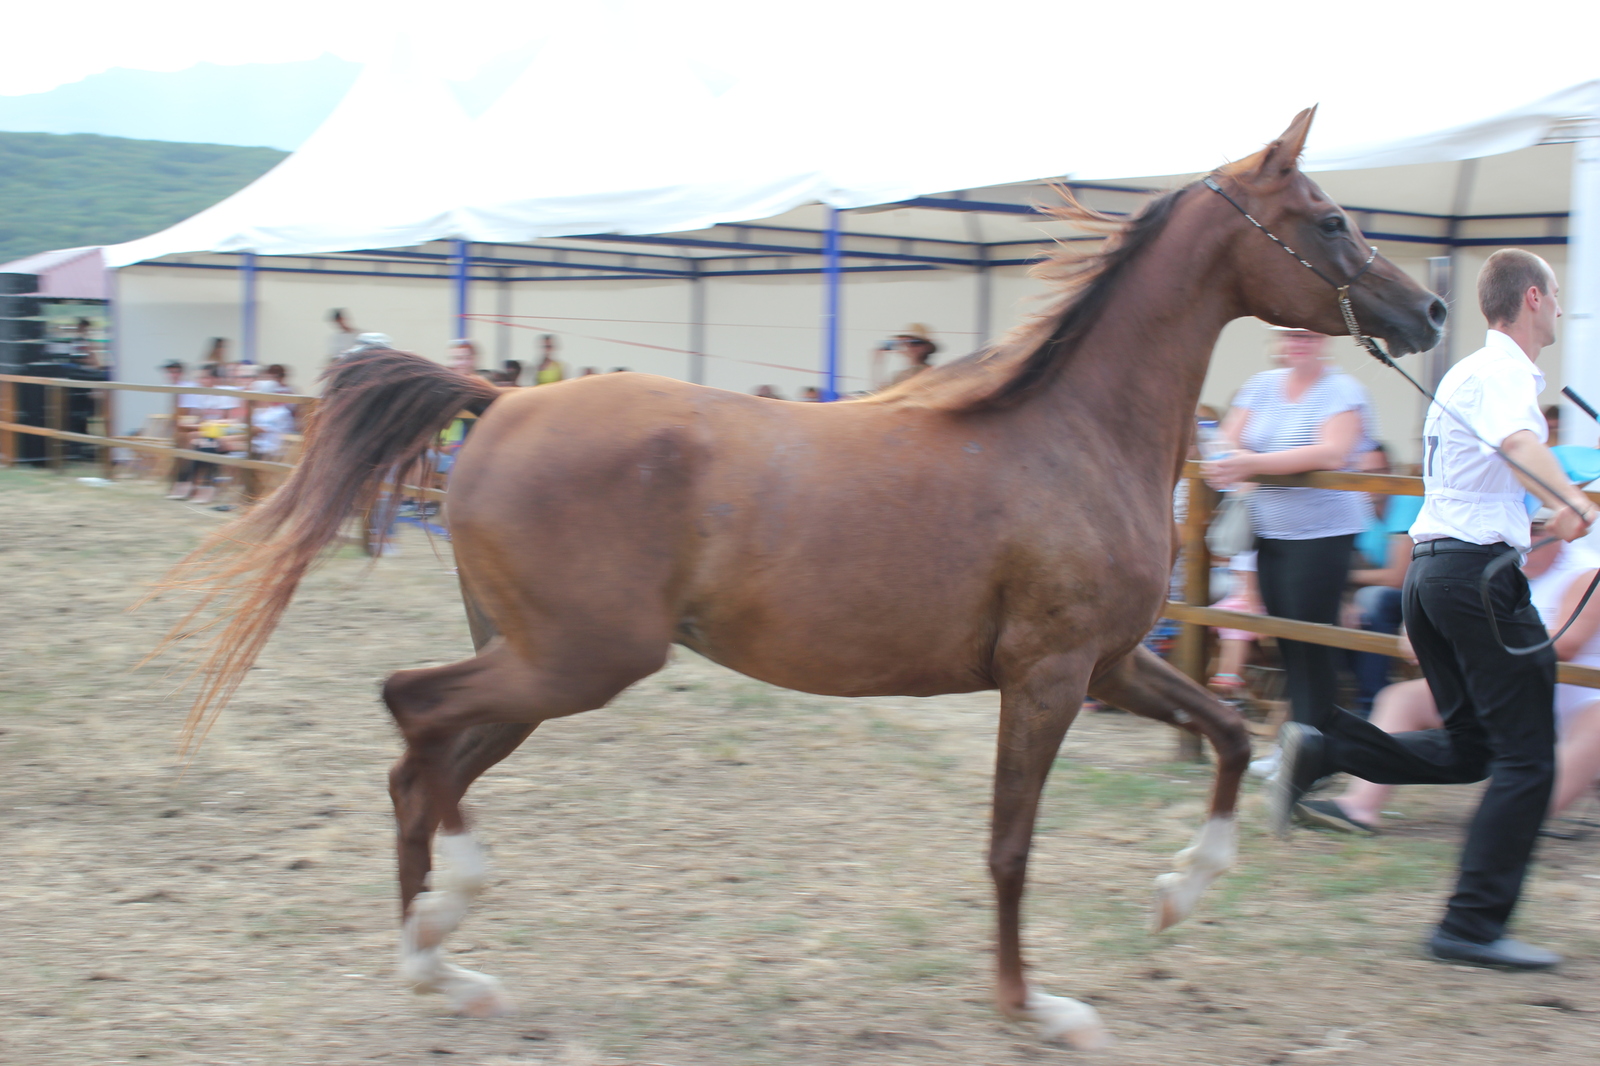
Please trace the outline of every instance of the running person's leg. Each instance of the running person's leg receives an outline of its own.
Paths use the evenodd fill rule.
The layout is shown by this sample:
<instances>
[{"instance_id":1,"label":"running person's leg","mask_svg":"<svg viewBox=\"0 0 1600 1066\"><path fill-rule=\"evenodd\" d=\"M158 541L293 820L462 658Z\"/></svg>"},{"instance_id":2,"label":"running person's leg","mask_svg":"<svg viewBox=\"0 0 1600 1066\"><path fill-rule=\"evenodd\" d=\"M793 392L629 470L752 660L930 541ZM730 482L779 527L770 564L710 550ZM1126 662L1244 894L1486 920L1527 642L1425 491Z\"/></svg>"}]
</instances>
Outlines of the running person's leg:
<instances>
[{"instance_id":1,"label":"running person's leg","mask_svg":"<svg viewBox=\"0 0 1600 1066\"><path fill-rule=\"evenodd\" d=\"M1512 655L1492 635L1479 593L1481 574L1495 555L1475 552L1445 552L1418 557L1407 576L1405 610L1408 634L1444 719L1445 728L1389 736L1353 715L1339 714L1326 737L1314 736L1300 767L1286 756L1285 775L1298 782L1320 773L1344 771L1371 781L1389 784L1466 782L1491 777L1464 844L1457 887L1439 929L1451 958L1530 968L1555 964L1554 955L1519 944L1478 957L1472 950L1499 941L1518 897L1554 781L1554 653L1550 649L1524 656ZM1547 636L1544 627L1528 599L1526 578L1516 569L1504 569L1494 579L1492 595L1501 638L1512 647L1535 645Z\"/></svg>"}]
</instances>

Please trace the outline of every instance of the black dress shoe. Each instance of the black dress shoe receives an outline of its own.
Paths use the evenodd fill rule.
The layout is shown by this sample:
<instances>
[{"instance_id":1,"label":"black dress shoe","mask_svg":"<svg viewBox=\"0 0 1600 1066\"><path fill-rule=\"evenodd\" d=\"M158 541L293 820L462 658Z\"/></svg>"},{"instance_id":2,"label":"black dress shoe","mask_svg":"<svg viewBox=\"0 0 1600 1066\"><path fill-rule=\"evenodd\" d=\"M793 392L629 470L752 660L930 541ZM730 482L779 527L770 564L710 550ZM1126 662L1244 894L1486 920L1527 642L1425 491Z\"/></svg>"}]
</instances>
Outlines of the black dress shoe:
<instances>
[{"instance_id":1,"label":"black dress shoe","mask_svg":"<svg viewBox=\"0 0 1600 1066\"><path fill-rule=\"evenodd\" d=\"M1502 938L1489 943L1470 941L1436 929L1425 943L1429 955L1439 961L1510 970L1540 970L1552 968L1562 962L1562 957L1554 952L1509 938Z\"/></svg>"},{"instance_id":2,"label":"black dress shoe","mask_svg":"<svg viewBox=\"0 0 1600 1066\"><path fill-rule=\"evenodd\" d=\"M1324 746L1323 734L1316 728L1289 721L1280 728L1278 739L1281 750L1281 758L1278 772L1270 781L1268 818L1270 830L1279 837L1287 837L1294 809L1320 777Z\"/></svg>"}]
</instances>

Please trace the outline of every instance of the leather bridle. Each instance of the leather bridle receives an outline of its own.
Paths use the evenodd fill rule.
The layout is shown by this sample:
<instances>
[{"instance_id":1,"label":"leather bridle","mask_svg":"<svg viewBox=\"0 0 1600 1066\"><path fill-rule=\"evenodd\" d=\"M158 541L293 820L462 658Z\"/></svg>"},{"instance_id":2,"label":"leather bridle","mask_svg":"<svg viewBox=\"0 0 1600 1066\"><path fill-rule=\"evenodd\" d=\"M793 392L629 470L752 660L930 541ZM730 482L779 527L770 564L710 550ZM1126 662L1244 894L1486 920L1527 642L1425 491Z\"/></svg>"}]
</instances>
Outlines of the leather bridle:
<instances>
[{"instance_id":1,"label":"leather bridle","mask_svg":"<svg viewBox=\"0 0 1600 1066\"><path fill-rule=\"evenodd\" d=\"M1349 280L1342 285L1303 257L1258 221L1211 177L1207 175L1202 182L1232 206L1253 226L1336 291L1340 311L1350 336L1378 360L1392 366L1392 360L1374 339L1362 333L1357 322L1349 293L1352 286L1370 270L1378 254L1378 248L1369 245L1369 252L1363 264Z\"/></svg>"}]
</instances>

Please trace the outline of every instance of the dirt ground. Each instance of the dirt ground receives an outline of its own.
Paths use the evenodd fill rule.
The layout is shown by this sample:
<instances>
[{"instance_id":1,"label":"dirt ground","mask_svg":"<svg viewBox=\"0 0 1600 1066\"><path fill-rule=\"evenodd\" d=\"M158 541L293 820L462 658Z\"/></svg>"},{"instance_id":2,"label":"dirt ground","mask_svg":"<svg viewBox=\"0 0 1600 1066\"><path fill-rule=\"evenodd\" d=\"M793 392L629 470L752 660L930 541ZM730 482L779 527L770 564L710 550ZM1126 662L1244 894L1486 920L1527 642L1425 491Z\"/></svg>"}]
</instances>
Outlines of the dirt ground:
<instances>
[{"instance_id":1,"label":"dirt ground","mask_svg":"<svg viewBox=\"0 0 1600 1066\"><path fill-rule=\"evenodd\" d=\"M1092 1057L1045 1045L990 1010L991 904L983 858L995 696L830 700L769 688L685 653L604 710L546 725L469 797L495 863L493 882L453 943L463 964L500 976L520 1005L513 1017L470 1022L398 987L387 770L398 745L374 687L390 670L462 657L471 650L449 567L414 530L374 569L347 549L311 579L258 667L186 773L173 748L183 709L160 668L131 672L176 612L176 602L126 612L143 587L225 515L165 500L147 483L99 487L44 473L0 472L0 1045L0 1062L21 1064L184 1063L759 1064L1010 1064L1091 1059L1108 1064L1592 1064L1600 1041L1600 863L1595 840L1546 842L1518 921L1521 934L1570 955L1560 972L1511 976L1425 962L1415 948L1449 885L1452 856L1474 788L1414 788L1396 794L1394 831L1368 842L1302 831L1286 844L1263 835L1256 795L1246 804L1241 862L1183 926L1158 937L1145 933L1149 886L1200 823L1207 770L1175 763L1167 730L1117 713L1082 715L1051 780L1032 870L1026 934L1038 983L1097 1005L1119 1042Z\"/></svg>"}]
</instances>

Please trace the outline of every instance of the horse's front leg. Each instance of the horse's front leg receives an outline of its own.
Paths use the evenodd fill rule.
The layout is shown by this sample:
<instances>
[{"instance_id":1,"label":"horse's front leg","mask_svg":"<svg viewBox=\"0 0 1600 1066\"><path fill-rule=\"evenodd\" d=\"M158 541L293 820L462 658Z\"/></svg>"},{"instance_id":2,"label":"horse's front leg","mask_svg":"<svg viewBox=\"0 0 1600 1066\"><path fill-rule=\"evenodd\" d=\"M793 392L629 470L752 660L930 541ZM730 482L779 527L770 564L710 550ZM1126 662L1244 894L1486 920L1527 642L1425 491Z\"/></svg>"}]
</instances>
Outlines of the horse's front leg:
<instances>
[{"instance_id":1,"label":"horse's front leg","mask_svg":"<svg viewBox=\"0 0 1600 1066\"><path fill-rule=\"evenodd\" d=\"M1238 712L1141 646L1113 666L1103 671L1090 686L1090 695L1122 709L1195 732L1209 739L1218 757L1209 818L1188 847L1176 854L1173 871L1158 877L1152 925L1158 933L1188 916L1207 886L1234 863L1237 847L1236 806L1240 783L1250 754L1249 734Z\"/></svg>"},{"instance_id":2,"label":"horse's front leg","mask_svg":"<svg viewBox=\"0 0 1600 1066\"><path fill-rule=\"evenodd\" d=\"M1059 1039L1079 1048L1097 1048L1110 1041L1095 1009L1076 1000L1048 995L1027 985L1020 943L1020 909L1036 816L1042 789L1061 743L1080 707L1093 665L1092 655L1083 654L1049 657L1009 671L1002 690L989 861L997 898L997 1003L1003 1014L1035 1023L1044 1039Z\"/></svg>"}]
</instances>

